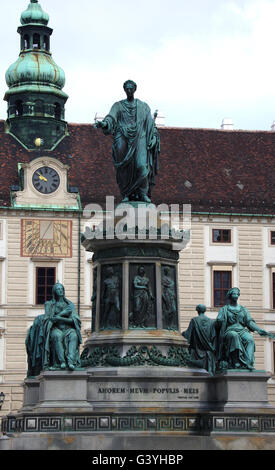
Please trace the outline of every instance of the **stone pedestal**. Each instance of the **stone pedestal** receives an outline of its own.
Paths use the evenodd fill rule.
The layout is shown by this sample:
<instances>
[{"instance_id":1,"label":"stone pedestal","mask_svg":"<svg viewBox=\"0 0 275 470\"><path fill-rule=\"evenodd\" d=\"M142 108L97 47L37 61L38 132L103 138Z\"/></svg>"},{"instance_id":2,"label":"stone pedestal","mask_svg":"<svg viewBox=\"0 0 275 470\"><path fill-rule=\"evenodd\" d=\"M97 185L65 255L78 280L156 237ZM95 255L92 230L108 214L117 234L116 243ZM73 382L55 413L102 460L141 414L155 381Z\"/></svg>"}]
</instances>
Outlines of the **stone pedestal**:
<instances>
[{"instance_id":1,"label":"stone pedestal","mask_svg":"<svg viewBox=\"0 0 275 470\"><path fill-rule=\"evenodd\" d=\"M179 306L178 273L179 248L172 238L163 239L159 236L155 239L149 239L145 232L143 239L133 238L120 239L94 238L84 240L83 245L86 250L93 253L93 287L92 332L90 338L86 341L84 351L82 355L82 364L86 366L138 366L150 364L160 366L186 366L187 342L179 332ZM144 296L138 297L140 287L137 282L145 283Z\"/></svg>"},{"instance_id":2,"label":"stone pedestal","mask_svg":"<svg viewBox=\"0 0 275 470\"><path fill-rule=\"evenodd\" d=\"M44 413L45 411L63 414L63 407L69 413L84 413L113 411L115 409L117 413L130 413L143 411L144 413L159 412L165 413L180 409L199 409L211 411L216 410L224 411L229 409L241 411L245 408L252 410L258 409L273 410L268 400L267 389L267 381L270 376L263 371L243 372L229 371L214 377L202 369L154 367L95 367L80 371L45 371L37 378L24 380L24 402L21 411L23 415Z\"/></svg>"},{"instance_id":3,"label":"stone pedestal","mask_svg":"<svg viewBox=\"0 0 275 470\"><path fill-rule=\"evenodd\" d=\"M23 406L21 410L24 414L29 412L37 414L46 411L59 410L59 412L63 410L72 412L72 410L79 409L91 409L92 405L87 400L87 371L74 371L73 373L68 371L44 371L41 375L34 379L26 379L24 382L24 397Z\"/></svg>"},{"instance_id":4,"label":"stone pedestal","mask_svg":"<svg viewBox=\"0 0 275 470\"><path fill-rule=\"evenodd\" d=\"M88 368L84 371L46 371L35 379L26 379L24 385L24 405L16 415L9 415L2 421L2 429L8 439L0 440L0 449L88 449L112 450L135 449L192 449L202 450L231 448L233 441L236 449L257 449L261 441L261 448L266 449L275 441L275 410L269 405L267 397L267 382L269 375L263 372L229 372L212 378L206 371L183 368L149 367L111 368Z\"/></svg>"},{"instance_id":5,"label":"stone pedestal","mask_svg":"<svg viewBox=\"0 0 275 470\"><path fill-rule=\"evenodd\" d=\"M268 400L267 385L267 380L271 376L264 371L244 371L230 370L216 376L215 379L217 394L217 399L219 403L223 405L225 409L236 408L266 408L273 409Z\"/></svg>"},{"instance_id":6,"label":"stone pedestal","mask_svg":"<svg viewBox=\"0 0 275 470\"><path fill-rule=\"evenodd\" d=\"M85 344L81 359L83 370L65 371L45 371L34 379L26 379L24 383L24 403L22 409L15 415L10 414L2 420L2 431L10 438L0 441L0 449L86 449L93 450L151 449L155 450L176 449L215 449L230 448L233 435L236 448L256 448L260 441L263 448L268 448L275 440L275 410L268 404L267 387L268 374L260 371L231 371L213 376L201 369L188 368L188 345L179 330L178 258L181 246L176 245L171 237L166 240L160 239L109 239L105 236L101 239L84 239L83 245L87 251L93 252L93 268L94 274L92 318L92 332ZM139 289L144 289L145 294L139 297Z\"/></svg>"}]
</instances>

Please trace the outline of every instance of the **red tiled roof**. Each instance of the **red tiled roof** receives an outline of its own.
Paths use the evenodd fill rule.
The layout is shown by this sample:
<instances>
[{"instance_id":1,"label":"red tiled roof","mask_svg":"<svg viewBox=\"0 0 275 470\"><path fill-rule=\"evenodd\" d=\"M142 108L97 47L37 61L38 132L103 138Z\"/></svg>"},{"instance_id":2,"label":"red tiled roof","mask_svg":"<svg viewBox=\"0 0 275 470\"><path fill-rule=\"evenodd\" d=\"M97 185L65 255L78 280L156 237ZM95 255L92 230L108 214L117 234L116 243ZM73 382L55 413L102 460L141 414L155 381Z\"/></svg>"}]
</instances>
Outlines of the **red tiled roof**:
<instances>
[{"instance_id":1,"label":"red tiled roof","mask_svg":"<svg viewBox=\"0 0 275 470\"><path fill-rule=\"evenodd\" d=\"M209 129L175 128L164 127L159 129L161 142L161 151L157 183L152 193L152 201L156 204L164 203L173 204L191 203L193 212L246 213L253 214L275 214L275 131L228 131ZM83 207L88 203L96 202L103 204L107 195L114 195L119 203L121 198L116 182L111 153L112 137L104 137L101 130L94 128L92 124L69 124L69 136L64 139L53 152L41 151L41 155L53 156L69 166L69 185L78 187ZM0 206L10 206L10 186L18 184L17 162L27 162L40 155L38 152L28 152L12 137L4 132L5 121L0 121Z\"/></svg>"}]
</instances>

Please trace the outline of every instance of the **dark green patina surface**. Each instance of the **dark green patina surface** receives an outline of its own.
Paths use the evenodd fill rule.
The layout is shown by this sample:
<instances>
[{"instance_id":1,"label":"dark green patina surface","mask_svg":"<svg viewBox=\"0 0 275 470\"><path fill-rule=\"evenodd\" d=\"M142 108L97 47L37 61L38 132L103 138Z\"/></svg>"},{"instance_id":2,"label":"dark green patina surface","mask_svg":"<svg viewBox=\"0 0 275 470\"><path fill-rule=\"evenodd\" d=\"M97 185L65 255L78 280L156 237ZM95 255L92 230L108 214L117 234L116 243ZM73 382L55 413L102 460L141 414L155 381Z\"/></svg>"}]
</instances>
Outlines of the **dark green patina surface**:
<instances>
[{"instance_id":1,"label":"dark green patina surface","mask_svg":"<svg viewBox=\"0 0 275 470\"><path fill-rule=\"evenodd\" d=\"M82 342L81 333L81 324L79 316L73 303L66 298L64 288L62 284L58 283L53 287L53 295L52 300L45 302L45 314L37 316L28 332L26 339L26 348L28 356L28 377L34 377L39 375L42 370L51 370L66 369L73 370L80 367L79 346Z\"/></svg>"},{"instance_id":2,"label":"dark green patina surface","mask_svg":"<svg viewBox=\"0 0 275 470\"><path fill-rule=\"evenodd\" d=\"M124 90L127 96L126 99L115 103L108 114L103 121L97 121L95 126L102 128L105 135L111 134L114 138L112 150L113 161L116 172L117 182L124 202L133 201L150 202L151 192L158 169L158 157L160 150L159 134L157 129L149 107L146 103L134 98L137 87L136 83L131 80L124 82Z\"/></svg>"},{"instance_id":3,"label":"dark green patina surface","mask_svg":"<svg viewBox=\"0 0 275 470\"><path fill-rule=\"evenodd\" d=\"M67 125L64 119L65 106L68 96L62 90L65 84L65 73L54 61L50 49L50 38L53 30L48 27L49 15L42 10L40 5L36 0L32 0L27 9L21 16L21 26L17 29L21 37L20 53L18 59L9 68L6 73L6 81L9 88L4 98L8 103L7 131L13 135L25 148L32 150L40 146L51 151L68 134Z\"/></svg>"},{"instance_id":4,"label":"dark green patina surface","mask_svg":"<svg viewBox=\"0 0 275 470\"><path fill-rule=\"evenodd\" d=\"M81 363L83 367L96 367L100 366L123 367L148 365L153 366L159 366L182 367L186 366L188 362L188 354L185 347L171 346L166 355L162 354L160 350L155 346L132 346L123 357L121 355L117 347L115 346L108 347L96 347L91 351L85 348L81 356Z\"/></svg>"},{"instance_id":5,"label":"dark green patina surface","mask_svg":"<svg viewBox=\"0 0 275 470\"><path fill-rule=\"evenodd\" d=\"M205 315L206 307L203 305L197 305L198 317L192 319L187 330L182 333L189 343L189 350L190 354L189 365L195 367L205 368L212 374L226 370L254 370L255 356L255 342L252 333L256 332L260 335L275 339L274 335L260 328L253 319L247 308L238 304L238 299L241 291L237 288L231 288L227 294L228 303L220 309L218 316L214 321Z\"/></svg>"}]
</instances>

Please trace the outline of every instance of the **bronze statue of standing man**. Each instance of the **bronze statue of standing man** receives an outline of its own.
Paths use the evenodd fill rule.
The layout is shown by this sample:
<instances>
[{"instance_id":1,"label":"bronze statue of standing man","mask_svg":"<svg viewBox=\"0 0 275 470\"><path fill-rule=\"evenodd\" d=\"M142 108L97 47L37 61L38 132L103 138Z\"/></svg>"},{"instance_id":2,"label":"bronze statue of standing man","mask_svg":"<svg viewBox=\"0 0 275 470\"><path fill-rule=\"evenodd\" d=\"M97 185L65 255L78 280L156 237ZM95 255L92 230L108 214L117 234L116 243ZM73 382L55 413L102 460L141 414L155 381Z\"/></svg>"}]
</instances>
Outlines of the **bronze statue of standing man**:
<instances>
[{"instance_id":1,"label":"bronze statue of standing man","mask_svg":"<svg viewBox=\"0 0 275 470\"><path fill-rule=\"evenodd\" d=\"M106 271L106 276L103 282L103 289L102 293L103 303L103 316L102 320L101 325L103 329L110 328L120 328L120 310L119 287L120 289L119 281L119 277L116 275L112 266L107 266Z\"/></svg>"},{"instance_id":2,"label":"bronze statue of standing man","mask_svg":"<svg viewBox=\"0 0 275 470\"><path fill-rule=\"evenodd\" d=\"M135 201L151 203L151 191L152 187L155 183L155 179L158 169L158 158L160 150L160 145L159 134L157 129L149 107L146 103L134 98L134 94L137 88L136 82L129 80L124 83L124 88L127 98L114 104L111 109L109 114L103 120L95 123L95 127L101 127L105 135L109 134L113 135L113 145L112 150L114 166L115 166L117 182L123 198L122 202Z\"/></svg>"}]
</instances>

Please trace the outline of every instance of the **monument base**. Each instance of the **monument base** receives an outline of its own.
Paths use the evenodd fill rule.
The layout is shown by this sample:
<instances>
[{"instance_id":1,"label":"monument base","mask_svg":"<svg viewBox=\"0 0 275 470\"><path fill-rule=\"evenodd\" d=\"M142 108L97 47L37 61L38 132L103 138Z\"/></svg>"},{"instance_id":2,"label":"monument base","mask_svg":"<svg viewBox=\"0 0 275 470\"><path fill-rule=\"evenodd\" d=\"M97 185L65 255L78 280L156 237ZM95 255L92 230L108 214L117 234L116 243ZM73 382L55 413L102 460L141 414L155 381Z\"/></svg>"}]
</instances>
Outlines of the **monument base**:
<instances>
[{"instance_id":1,"label":"monument base","mask_svg":"<svg viewBox=\"0 0 275 470\"><path fill-rule=\"evenodd\" d=\"M81 371L46 371L34 379L26 379L24 383L24 403L22 409L15 415L11 414L2 419L2 429L5 438L0 440L0 450L11 449L35 449L124 450L128 449L174 450L194 449L198 450L245 449L264 449L275 448L275 409L268 403L267 386L268 374L261 371L230 371L211 377L205 370L177 368L124 367L126 368L91 368Z\"/></svg>"},{"instance_id":2,"label":"monument base","mask_svg":"<svg viewBox=\"0 0 275 470\"><path fill-rule=\"evenodd\" d=\"M247 433L235 434L231 436L222 434L206 436L190 435L166 435L155 433L139 433L131 434L127 433L110 435L106 433L95 434L85 433L80 434L70 433L45 433L38 435L34 433L15 435L11 437L0 438L0 450L22 450L45 451L52 450L75 451L95 451L93 452L114 450L125 451L131 450L144 451L151 451L153 450L162 452L167 451L197 451L246 450L275 450L275 436L270 434L263 435Z\"/></svg>"}]
</instances>

